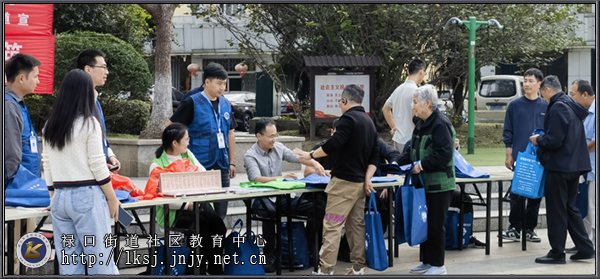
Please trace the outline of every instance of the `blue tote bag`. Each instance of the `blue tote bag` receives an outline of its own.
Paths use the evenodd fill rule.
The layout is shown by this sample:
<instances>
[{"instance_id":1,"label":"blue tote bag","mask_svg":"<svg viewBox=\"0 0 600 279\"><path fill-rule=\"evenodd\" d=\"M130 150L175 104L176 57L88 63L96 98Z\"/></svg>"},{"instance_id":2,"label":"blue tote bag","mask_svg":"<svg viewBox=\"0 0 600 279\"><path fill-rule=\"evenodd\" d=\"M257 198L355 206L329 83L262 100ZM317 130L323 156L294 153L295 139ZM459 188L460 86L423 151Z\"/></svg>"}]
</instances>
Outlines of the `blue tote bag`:
<instances>
[{"instance_id":1,"label":"blue tote bag","mask_svg":"<svg viewBox=\"0 0 600 279\"><path fill-rule=\"evenodd\" d=\"M447 213L444 226L445 228L445 250L450 250L457 249L459 245L459 239L464 242L462 248L467 248L471 234L472 230L473 213L464 213L463 232L461 233L459 232L459 228L460 212L455 210L449 210Z\"/></svg>"},{"instance_id":2,"label":"blue tote bag","mask_svg":"<svg viewBox=\"0 0 600 279\"><path fill-rule=\"evenodd\" d=\"M303 222L296 221L291 223L293 239L292 245L293 249L294 263L295 267L301 267L302 270L310 268L310 260L306 235L305 227ZM282 231L281 236L282 238L281 245L282 265L289 265L289 256L288 233L288 222L284 222L282 225Z\"/></svg>"},{"instance_id":3,"label":"blue tote bag","mask_svg":"<svg viewBox=\"0 0 600 279\"><path fill-rule=\"evenodd\" d=\"M519 152L517 157L513 180L512 181L511 192L521 196L533 199L538 199L544 196L545 181L544 168L537 158L537 147L530 141L525 152Z\"/></svg>"},{"instance_id":4,"label":"blue tote bag","mask_svg":"<svg viewBox=\"0 0 600 279\"><path fill-rule=\"evenodd\" d=\"M428 214L424 187L416 188L414 179L412 186L410 183L410 177L415 175L410 174L406 176L405 185L400 187L401 196L404 221L404 230L406 242L411 246L414 246L422 243L427 240L427 224ZM418 177L422 185L424 185L420 173L415 176Z\"/></svg>"},{"instance_id":5,"label":"blue tote bag","mask_svg":"<svg viewBox=\"0 0 600 279\"><path fill-rule=\"evenodd\" d=\"M257 264L252 264L253 262L258 263L260 258L260 250L256 243L256 237L252 231L248 231L242 235L241 230L243 226L243 220L239 219L232 228L232 230L225 240L224 249L224 255L228 255L233 259L234 252L237 256L238 263L237 265L232 261L228 264L224 264L224 275L265 275L265 273L263 265ZM239 228L237 231L236 228L239 224Z\"/></svg>"},{"instance_id":6,"label":"blue tote bag","mask_svg":"<svg viewBox=\"0 0 600 279\"><path fill-rule=\"evenodd\" d=\"M163 245L162 240L165 240L161 238L160 246L153 249L157 249L157 264L154 270L154 275L165 275L165 268L164 251L165 247ZM169 261L170 275L184 275L186 270L187 265L178 263L174 266L174 260L172 256L169 256ZM184 255L187 260L190 253L191 247L183 246L181 247L169 247L170 255ZM178 261L178 256L177 256L175 260Z\"/></svg>"},{"instance_id":7,"label":"blue tote bag","mask_svg":"<svg viewBox=\"0 0 600 279\"><path fill-rule=\"evenodd\" d=\"M399 188L396 192L395 201L395 211L394 215L395 219L394 224L394 231L395 229L394 235L396 242L398 245L402 244L406 242L406 237L404 229L404 218L402 202L402 192ZM407 181L405 179L405 185L407 185Z\"/></svg>"},{"instance_id":8,"label":"blue tote bag","mask_svg":"<svg viewBox=\"0 0 600 279\"><path fill-rule=\"evenodd\" d=\"M365 213L365 230L367 266L372 269L382 271L388 268L388 258L385 243L383 230L382 226L381 217L377 210L375 192L372 190L369 200L369 207L367 213Z\"/></svg>"},{"instance_id":9,"label":"blue tote bag","mask_svg":"<svg viewBox=\"0 0 600 279\"><path fill-rule=\"evenodd\" d=\"M7 180L8 185L5 190L5 206L22 207L46 207L50 205L50 197L46 182L46 181L36 176L20 164L18 169L14 176Z\"/></svg>"},{"instance_id":10,"label":"blue tote bag","mask_svg":"<svg viewBox=\"0 0 600 279\"><path fill-rule=\"evenodd\" d=\"M454 154L455 172L456 178L489 178L490 174L486 172L480 171L475 170L467 160L460 154L458 150L454 150Z\"/></svg>"},{"instance_id":11,"label":"blue tote bag","mask_svg":"<svg viewBox=\"0 0 600 279\"><path fill-rule=\"evenodd\" d=\"M284 181L295 181L305 183L306 187L306 188L310 189L312 188L321 189L325 189L328 184L329 183L331 178L326 176L321 176L317 174L314 173L310 175L301 179L285 178Z\"/></svg>"}]
</instances>

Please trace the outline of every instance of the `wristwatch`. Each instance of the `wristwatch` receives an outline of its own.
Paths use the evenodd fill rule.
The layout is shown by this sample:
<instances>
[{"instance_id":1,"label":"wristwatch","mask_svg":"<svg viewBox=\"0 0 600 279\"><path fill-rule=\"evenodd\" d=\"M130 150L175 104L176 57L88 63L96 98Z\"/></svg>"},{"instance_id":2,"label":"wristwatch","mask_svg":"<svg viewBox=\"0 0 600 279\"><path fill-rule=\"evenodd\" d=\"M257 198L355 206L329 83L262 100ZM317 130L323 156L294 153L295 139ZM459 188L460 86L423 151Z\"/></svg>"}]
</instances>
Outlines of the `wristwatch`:
<instances>
[{"instance_id":1,"label":"wristwatch","mask_svg":"<svg viewBox=\"0 0 600 279\"><path fill-rule=\"evenodd\" d=\"M314 159L313 155L314 151L315 150L311 151L310 154L309 152L311 159Z\"/></svg>"}]
</instances>

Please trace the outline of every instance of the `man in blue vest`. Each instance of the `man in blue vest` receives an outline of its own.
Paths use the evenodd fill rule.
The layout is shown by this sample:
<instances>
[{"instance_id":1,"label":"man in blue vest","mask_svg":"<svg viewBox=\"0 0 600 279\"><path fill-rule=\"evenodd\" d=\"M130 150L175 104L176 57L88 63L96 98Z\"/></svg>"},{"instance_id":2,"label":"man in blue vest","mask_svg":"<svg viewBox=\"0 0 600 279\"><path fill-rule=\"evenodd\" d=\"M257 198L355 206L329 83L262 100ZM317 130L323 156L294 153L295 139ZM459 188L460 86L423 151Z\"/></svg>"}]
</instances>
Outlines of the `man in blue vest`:
<instances>
[{"instance_id":1,"label":"man in blue vest","mask_svg":"<svg viewBox=\"0 0 600 279\"><path fill-rule=\"evenodd\" d=\"M5 174L4 178L5 184L5 189L8 185L8 179L13 177L21 165L26 169L38 177L41 176L40 164L41 160L38 148L38 138L33 126L32 122L23 98L27 94L33 93L39 82L39 67L42 63L34 57L26 54L15 54L5 63L5 70L7 85L5 85L5 109L4 113L5 133L5 151L4 156Z\"/></svg>"},{"instance_id":2,"label":"man in blue vest","mask_svg":"<svg viewBox=\"0 0 600 279\"><path fill-rule=\"evenodd\" d=\"M88 73L92 78L98 111L100 115L99 116L105 134L103 138L103 146L108 168L112 170L112 166L117 166L116 171L120 170L120 163L110 146L107 140L106 130L106 126L101 106L97 98L98 94L95 88L99 86L103 86L105 83L109 72L107 64L104 59L105 55L102 51L90 49L80 52L76 60L76 67Z\"/></svg>"},{"instance_id":3,"label":"man in blue vest","mask_svg":"<svg viewBox=\"0 0 600 279\"><path fill-rule=\"evenodd\" d=\"M231 104L222 94L226 89L228 74L221 64L211 63L204 68L204 91L197 94L194 94L182 101L166 126L174 122L182 123L188 127L189 137L189 148L203 166L208 170L221 170L222 187L229 187L231 178L235 178L236 174L235 155L235 138L234 131L236 124L231 109ZM227 211L227 202L214 203L215 210L221 218L225 218Z\"/></svg>"}]
</instances>

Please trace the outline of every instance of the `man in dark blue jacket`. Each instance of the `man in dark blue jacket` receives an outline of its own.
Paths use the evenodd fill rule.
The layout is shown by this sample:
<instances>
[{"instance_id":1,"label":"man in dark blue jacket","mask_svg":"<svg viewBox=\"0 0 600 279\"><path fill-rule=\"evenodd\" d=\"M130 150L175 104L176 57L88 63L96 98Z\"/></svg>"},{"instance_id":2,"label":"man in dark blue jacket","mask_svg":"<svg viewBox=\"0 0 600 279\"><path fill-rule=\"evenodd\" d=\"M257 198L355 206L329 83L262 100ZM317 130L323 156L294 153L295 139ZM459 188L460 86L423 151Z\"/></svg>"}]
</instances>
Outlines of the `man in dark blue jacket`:
<instances>
[{"instance_id":1,"label":"man in dark blue jacket","mask_svg":"<svg viewBox=\"0 0 600 279\"><path fill-rule=\"evenodd\" d=\"M580 175L591 170L583 124L588 112L585 108L561 91L561 84L556 76L546 76L541 85L541 92L543 97L549 104L545 117L544 124L545 135L531 135L530 140L539 147L537 157L545 169L545 190L549 241L552 249L548 254L542 257L536 258L536 263L559 264L565 264L565 247L567 232L569 232L578 252L570 257L571 260L595 259L594 247L588 236L579 211L575 206L575 202L578 189L578 180Z\"/></svg>"}]
</instances>

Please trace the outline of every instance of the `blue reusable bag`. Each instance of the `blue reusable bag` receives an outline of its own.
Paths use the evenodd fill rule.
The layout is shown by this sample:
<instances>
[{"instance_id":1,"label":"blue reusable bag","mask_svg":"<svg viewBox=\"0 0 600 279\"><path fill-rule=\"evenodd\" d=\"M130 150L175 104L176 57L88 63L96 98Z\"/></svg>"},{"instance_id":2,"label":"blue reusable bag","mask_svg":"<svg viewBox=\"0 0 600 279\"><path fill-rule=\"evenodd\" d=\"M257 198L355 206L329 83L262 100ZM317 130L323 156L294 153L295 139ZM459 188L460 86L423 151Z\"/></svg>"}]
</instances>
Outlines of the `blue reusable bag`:
<instances>
[{"instance_id":1,"label":"blue reusable bag","mask_svg":"<svg viewBox=\"0 0 600 279\"><path fill-rule=\"evenodd\" d=\"M533 199L538 199L544 197L545 181L545 177L544 168L539 161L537 157L537 149L539 148L530 141L526 148L525 152L519 152L517 157L511 189L511 192L517 195Z\"/></svg>"},{"instance_id":2,"label":"blue reusable bag","mask_svg":"<svg viewBox=\"0 0 600 279\"><path fill-rule=\"evenodd\" d=\"M189 256L191 248L183 245L182 247L169 247L170 254L169 259L170 275L184 275L186 270L186 264L178 264L173 267L174 261L172 255L185 255L186 260ZM156 266L154 269L154 275L165 275L165 269L164 250L165 248L161 240L160 245L157 249L157 255ZM176 256L175 259L177 260L180 256Z\"/></svg>"},{"instance_id":3,"label":"blue reusable bag","mask_svg":"<svg viewBox=\"0 0 600 279\"><path fill-rule=\"evenodd\" d=\"M302 270L310 268L310 260L308 248L308 244L304 224L305 223L297 221L298 222L292 222L292 227L293 243L292 241L294 260L294 265L297 267L301 266ZM281 245L282 265L289 265L288 232L287 233L288 226L288 222L282 222L282 231L281 236L282 238Z\"/></svg>"},{"instance_id":4,"label":"blue reusable bag","mask_svg":"<svg viewBox=\"0 0 600 279\"><path fill-rule=\"evenodd\" d=\"M458 150L455 150L454 153L455 172L456 178L489 178L490 174L486 172L480 171L475 170L467 160L460 154Z\"/></svg>"},{"instance_id":5,"label":"blue reusable bag","mask_svg":"<svg viewBox=\"0 0 600 279\"><path fill-rule=\"evenodd\" d=\"M372 183L385 183L396 182L398 181L396 177L374 176L371 180Z\"/></svg>"},{"instance_id":6,"label":"blue reusable bag","mask_svg":"<svg viewBox=\"0 0 600 279\"><path fill-rule=\"evenodd\" d=\"M243 235L240 233L243 226L243 220L239 219L232 228L232 230L225 240L224 249L224 255L228 255L233 259L234 252L237 256L238 263L237 265L232 261L228 264L224 264L224 275L265 275L264 267L260 264L250 264L253 262L259 262L260 250L256 243L256 237L252 231L248 231ZM239 224L239 229L235 231L235 229ZM242 237L244 242L240 239L236 237Z\"/></svg>"},{"instance_id":7,"label":"blue reusable bag","mask_svg":"<svg viewBox=\"0 0 600 279\"><path fill-rule=\"evenodd\" d=\"M462 233L459 233L459 227L460 211L450 210L447 213L444 226L446 231L445 236L445 250L450 250L457 249L459 245L459 237L463 242L463 248L467 248L472 231L473 213L466 213L464 214L462 238L460 237Z\"/></svg>"},{"instance_id":8,"label":"blue reusable bag","mask_svg":"<svg viewBox=\"0 0 600 279\"><path fill-rule=\"evenodd\" d=\"M377 210L375 192L372 190L369 200L369 207L367 213L365 213L365 230L367 266L378 271L382 271L388 268L388 258L382 225L381 217Z\"/></svg>"},{"instance_id":9,"label":"blue reusable bag","mask_svg":"<svg viewBox=\"0 0 600 279\"><path fill-rule=\"evenodd\" d=\"M394 218L395 216L394 227L395 230L394 235L396 242L398 245L402 244L406 242L406 237L404 229L404 218L402 200L402 192L399 188L396 192L395 201L396 202L395 209ZM405 179L405 186L408 183Z\"/></svg>"},{"instance_id":10,"label":"blue reusable bag","mask_svg":"<svg viewBox=\"0 0 600 279\"><path fill-rule=\"evenodd\" d=\"M8 179L8 185L5 190L5 206L22 207L46 207L50 205L50 197L46 182L45 180L36 176L20 164L18 169L14 176Z\"/></svg>"},{"instance_id":11,"label":"blue reusable bag","mask_svg":"<svg viewBox=\"0 0 600 279\"><path fill-rule=\"evenodd\" d=\"M406 175L405 185L400 187L402 202L402 206L404 221L404 230L406 242L411 246L414 246L422 243L427 240L427 225L428 213L425 194L425 187L416 188L414 184L416 184L413 179L413 185L410 184L410 178L412 174ZM417 176L421 182L421 185L424 185L420 173L415 176Z\"/></svg>"},{"instance_id":12,"label":"blue reusable bag","mask_svg":"<svg viewBox=\"0 0 600 279\"><path fill-rule=\"evenodd\" d=\"M127 203L138 202L138 200L130 196L130 192L122 190L114 190L116 196L119 201L123 204Z\"/></svg>"},{"instance_id":13,"label":"blue reusable bag","mask_svg":"<svg viewBox=\"0 0 600 279\"><path fill-rule=\"evenodd\" d=\"M409 173L413 170L411 164L400 166L396 164L380 164L378 168L384 175L391 174L401 175L405 175Z\"/></svg>"},{"instance_id":14,"label":"blue reusable bag","mask_svg":"<svg viewBox=\"0 0 600 279\"><path fill-rule=\"evenodd\" d=\"M329 182L330 182L331 178L326 176L321 176L317 174L314 173L310 175L301 179L285 178L284 181L295 181L305 183L307 188L312 189L310 188L325 189Z\"/></svg>"}]
</instances>

